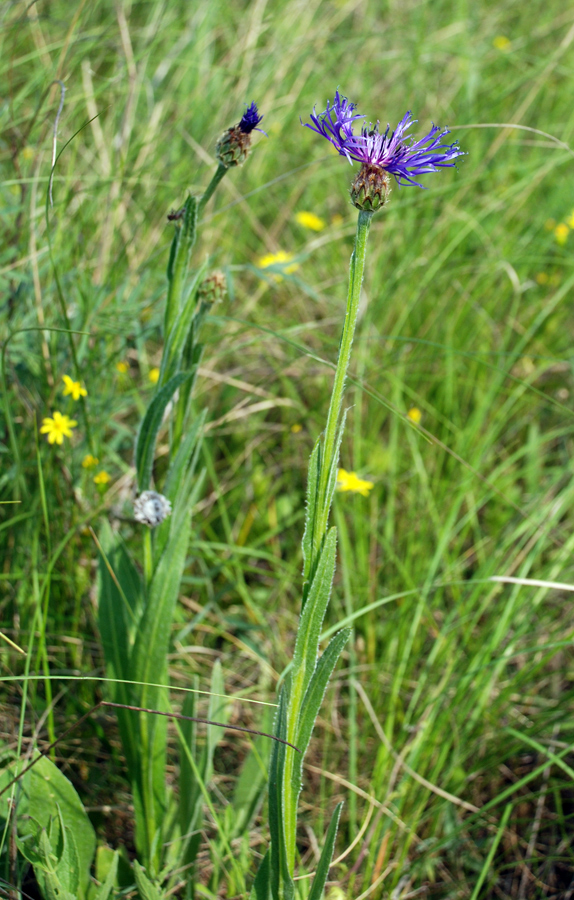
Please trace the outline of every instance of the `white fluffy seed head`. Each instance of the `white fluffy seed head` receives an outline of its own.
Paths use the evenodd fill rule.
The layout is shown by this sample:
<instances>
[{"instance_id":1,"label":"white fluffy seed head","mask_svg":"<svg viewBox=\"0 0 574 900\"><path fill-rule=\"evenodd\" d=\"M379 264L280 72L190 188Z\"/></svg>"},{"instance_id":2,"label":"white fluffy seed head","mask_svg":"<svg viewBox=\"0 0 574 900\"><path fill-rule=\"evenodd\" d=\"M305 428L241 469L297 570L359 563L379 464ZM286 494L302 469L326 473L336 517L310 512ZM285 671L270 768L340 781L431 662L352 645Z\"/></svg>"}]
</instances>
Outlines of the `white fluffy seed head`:
<instances>
[{"instance_id":1,"label":"white fluffy seed head","mask_svg":"<svg viewBox=\"0 0 574 900\"><path fill-rule=\"evenodd\" d=\"M150 527L155 527L162 523L172 513L172 507L170 501L164 496L154 491L143 491L136 499L134 503L134 516L137 521Z\"/></svg>"}]
</instances>

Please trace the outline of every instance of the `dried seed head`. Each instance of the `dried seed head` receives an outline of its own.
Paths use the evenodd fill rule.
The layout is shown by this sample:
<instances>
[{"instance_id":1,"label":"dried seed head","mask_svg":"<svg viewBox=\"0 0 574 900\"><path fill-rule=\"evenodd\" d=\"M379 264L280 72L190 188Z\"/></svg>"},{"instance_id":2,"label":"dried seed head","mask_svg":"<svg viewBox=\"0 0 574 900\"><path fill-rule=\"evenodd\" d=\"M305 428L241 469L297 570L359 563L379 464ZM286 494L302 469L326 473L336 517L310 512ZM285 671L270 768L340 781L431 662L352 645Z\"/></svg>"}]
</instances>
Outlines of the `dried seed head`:
<instances>
[{"instance_id":1,"label":"dried seed head","mask_svg":"<svg viewBox=\"0 0 574 900\"><path fill-rule=\"evenodd\" d=\"M143 491L136 499L134 503L134 518L139 522L153 528L160 524L171 514L172 510L170 501L164 496L154 491Z\"/></svg>"}]
</instances>

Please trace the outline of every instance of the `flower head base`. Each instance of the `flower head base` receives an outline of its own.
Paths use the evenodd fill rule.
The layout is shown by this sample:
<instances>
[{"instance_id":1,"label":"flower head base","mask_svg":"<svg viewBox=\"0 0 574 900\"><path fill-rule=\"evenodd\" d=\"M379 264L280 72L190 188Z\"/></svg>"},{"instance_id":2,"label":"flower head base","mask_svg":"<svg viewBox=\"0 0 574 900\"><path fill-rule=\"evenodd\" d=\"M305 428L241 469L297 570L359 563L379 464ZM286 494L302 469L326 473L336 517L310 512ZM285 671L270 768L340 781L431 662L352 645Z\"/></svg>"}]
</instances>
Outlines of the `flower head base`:
<instances>
[{"instance_id":1,"label":"flower head base","mask_svg":"<svg viewBox=\"0 0 574 900\"><path fill-rule=\"evenodd\" d=\"M247 158L251 144L251 132L255 130L266 133L256 127L264 117L259 115L256 103L252 102L247 109L238 124L228 129L217 142L216 151L218 162L226 168L242 165Z\"/></svg>"},{"instance_id":2,"label":"flower head base","mask_svg":"<svg viewBox=\"0 0 574 900\"><path fill-rule=\"evenodd\" d=\"M374 212L383 207L386 203L390 194L390 176L385 170L373 165L363 164L352 184L350 194L353 205L360 210Z\"/></svg>"},{"instance_id":3,"label":"flower head base","mask_svg":"<svg viewBox=\"0 0 574 900\"><path fill-rule=\"evenodd\" d=\"M87 390L78 381L74 381L70 376L64 374L63 379L65 386L63 392L63 396L71 395L73 400L76 401L83 397L87 396Z\"/></svg>"},{"instance_id":4,"label":"flower head base","mask_svg":"<svg viewBox=\"0 0 574 900\"><path fill-rule=\"evenodd\" d=\"M353 186L351 194L353 202L360 209L373 211L384 205L388 196L388 184L383 181L385 174L393 174L399 185L413 185L424 187L416 179L424 174L437 171L440 167L454 167L455 159L462 154L458 142L443 144L440 140L449 132L433 125L428 134L418 142L405 133L413 123L411 112L407 112L392 134L388 124L385 133L380 133L378 125L363 125L359 135L353 133L353 121L364 117L355 113L355 105L337 93L333 105L327 104L326 111L318 115L313 111L311 117L312 124L305 123L307 127L327 138L337 151L351 162L356 161L362 163L362 169Z\"/></svg>"},{"instance_id":5,"label":"flower head base","mask_svg":"<svg viewBox=\"0 0 574 900\"><path fill-rule=\"evenodd\" d=\"M73 420L57 411L54 411L53 417L45 417L42 422L40 433L47 435L47 439L50 444L57 443L59 446L63 444L64 437L71 437L73 428L77 427L77 421Z\"/></svg>"},{"instance_id":6,"label":"flower head base","mask_svg":"<svg viewBox=\"0 0 574 900\"><path fill-rule=\"evenodd\" d=\"M134 505L134 516L137 521L150 527L155 527L163 522L172 513L172 507L170 501L164 496L154 491L143 491L136 499Z\"/></svg>"}]
</instances>

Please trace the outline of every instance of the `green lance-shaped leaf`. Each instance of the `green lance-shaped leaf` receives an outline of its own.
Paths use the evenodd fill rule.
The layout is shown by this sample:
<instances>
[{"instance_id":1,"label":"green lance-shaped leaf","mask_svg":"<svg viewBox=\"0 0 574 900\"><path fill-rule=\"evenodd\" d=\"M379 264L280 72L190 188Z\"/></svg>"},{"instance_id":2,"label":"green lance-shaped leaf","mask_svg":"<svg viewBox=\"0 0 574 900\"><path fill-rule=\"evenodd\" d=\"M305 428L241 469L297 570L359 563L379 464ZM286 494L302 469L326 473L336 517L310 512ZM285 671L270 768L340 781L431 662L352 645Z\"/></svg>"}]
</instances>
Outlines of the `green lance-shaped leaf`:
<instances>
[{"instance_id":1,"label":"green lance-shaped leaf","mask_svg":"<svg viewBox=\"0 0 574 900\"><path fill-rule=\"evenodd\" d=\"M158 386L160 388L182 369L182 362L184 351L190 330L193 326L193 322L196 309L197 290L204 278L208 263L207 259L197 271L185 296L182 300L178 314L166 338L160 371Z\"/></svg>"},{"instance_id":2,"label":"green lance-shaped leaf","mask_svg":"<svg viewBox=\"0 0 574 900\"><path fill-rule=\"evenodd\" d=\"M305 694L301 707L296 735L296 746L300 749L301 755L297 754L293 761L291 788L293 799L296 804L301 788L304 756L309 744L317 716L319 712L329 680L341 653L351 634L351 628L345 628L336 634L331 640L318 662Z\"/></svg>"},{"instance_id":3,"label":"green lance-shaped leaf","mask_svg":"<svg viewBox=\"0 0 574 900\"><path fill-rule=\"evenodd\" d=\"M150 404L142 421L137 437L135 455L135 461L139 491L149 490L155 452L155 446L158 432L161 425L166 408L178 387L191 377L191 373L178 373L165 384L157 393Z\"/></svg>"},{"instance_id":4,"label":"green lance-shaped leaf","mask_svg":"<svg viewBox=\"0 0 574 900\"><path fill-rule=\"evenodd\" d=\"M134 860L133 865L136 883L141 900L162 900L163 895L158 889L153 882L149 879L144 870L137 860Z\"/></svg>"},{"instance_id":5,"label":"green lance-shaped leaf","mask_svg":"<svg viewBox=\"0 0 574 900\"><path fill-rule=\"evenodd\" d=\"M309 462L306 503L305 527L302 544L304 562L303 575L304 582L302 600L302 609L305 608L312 580L325 539L329 515L337 480L340 447L345 427L346 415L345 410L337 434L332 456L330 463L324 458L323 445L323 435L318 439L311 454ZM321 498L319 492L322 465L329 464L329 471L325 497Z\"/></svg>"},{"instance_id":6,"label":"green lance-shaped leaf","mask_svg":"<svg viewBox=\"0 0 574 900\"><path fill-rule=\"evenodd\" d=\"M285 803L289 801L284 794L286 745L274 740L271 752L269 772L268 813L271 840L270 863L270 884L273 900L291 900L294 896L294 883L291 876L285 834ZM274 734L285 741L287 733L287 711L290 695L290 676L287 676L281 690L275 721Z\"/></svg>"},{"instance_id":7,"label":"green lance-shaped leaf","mask_svg":"<svg viewBox=\"0 0 574 900\"><path fill-rule=\"evenodd\" d=\"M303 560L304 558L303 575L304 583L309 580L313 563L313 548L315 544L315 534L317 527L320 510L318 492L320 478L321 460L321 438L318 438L315 444L309 460L306 500L305 528L302 542Z\"/></svg>"},{"instance_id":8,"label":"green lance-shaped leaf","mask_svg":"<svg viewBox=\"0 0 574 900\"><path fill-rule=\"evenodd\" d=\"M334 850L337 832L343 803L341 801L334 810L325 839L325 841L311 889L308 896L308 900L322 900L332 858Z\"/></svg>"},{"instance_id":9,"label":"green lance-shaped leaf","mask_svg":"<svg viewBox=\"0 0 574 900\"><path fill-rule=\"evenodd\" d=\"M93 900L108 900L115 883L118 869L119 855L117 851L114 850L110 865L104 880L97 889L93 896Z\"/></svg>"},{"instance_id":10,"label":"green lance-shaped leaf","mask_svg":"<svg viewBox=\"0 0 574 900\"><path fill-rule=\"evenodd\" d=\"M336 528L332 527L327 535L308 594L307 601L299 622L292 666L293 694L300 703L316 666L320 636L324 617L330 598L336 559Z\"/></svg>"},{"instance_id":11,"label":"green lance-shaped leaf","mask_svg":"<svg viewBox=\"0 0 574 900\"><path fill-rule=\"evenodd\" d=\"M342 415L330 464L328 481L322 514L322 521L324 529L326 530L330 511L336 486L340 452L340 448L345 427L346 421L347 410L345 410Z\"/></svg>"},{"instance_id":12,"label":"green lance-shaped leaf","mask_svg":"<svg viewBox=\"0 0 574 900\"><path fill-rule=\"evenodd\" d=\"M270 877L270 866L271 854L268 850L262 860L255 877L249 896L249 900L272 900Z\"/></svg>"},{"instance_id":13,"label":"green lance-shaped leaf","mask_svg":"<svg viewBox=\"0 0 574 900\"><path fill-rule=\"evenodd\" d=\"M179 532L171 532L165 549L157 565L150 585L147 603L141 618L131 657L131 678L141 684L132 690L137 699L135 705L167 712L167 659L172 622L187 552L191 525L189 515L183 519ZM166 808L165 768L166 764L167 720L164 716L127 712L139 720L141 775L139 782L142 794L141 817L136 806L136 839L146 859L152 862L152 853L159 853L161 829ZM157 865L157 859L153 859L152 869ZM161 688L152 685L166 685Z\"/></svg>"},{"instance_id":14,"label":"green lance-shaped leaf","mask_svg":"<svg viewBox=\"0 0 574 900\"><path fill-rule=\"evenodd\" d=\"M185 202L181 227L177 225L171 247L167 270L168 286L164 328L164 337L168 338L182 306L182 295L196 233L198 204L196 199L190 195Z\"/></svg>"}]
</instances>

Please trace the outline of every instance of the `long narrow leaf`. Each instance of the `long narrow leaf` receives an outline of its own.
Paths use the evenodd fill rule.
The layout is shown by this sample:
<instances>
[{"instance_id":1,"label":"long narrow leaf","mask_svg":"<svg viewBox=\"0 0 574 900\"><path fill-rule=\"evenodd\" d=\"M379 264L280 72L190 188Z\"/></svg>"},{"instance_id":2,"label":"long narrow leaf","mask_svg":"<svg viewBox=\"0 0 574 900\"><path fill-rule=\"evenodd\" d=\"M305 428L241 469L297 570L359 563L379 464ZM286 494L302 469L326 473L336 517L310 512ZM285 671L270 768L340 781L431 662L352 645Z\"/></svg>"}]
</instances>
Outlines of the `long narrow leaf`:
<instances>
[{"instance_id":1,"label":"long narrow leaf","mask_svg":"<svg viewBox=\"0 0 574 900\"><path fill-rule=\"evenodd\" d=\"M300 618L293 658L293 683L301 697L304 693L315 669L323 620L329 602L335 568L336 544L336 530L333 526L327 535L309 591L306 604Z\"/></svg>"},{"instance_id":2,"label":"long narrow leaf","mask_svg":"<svg viewBox=\"0 0 574 900\"><path fill-rule=\"evenodd\" d=\"M325 839L325 841L311 889L308 896L308 900L322 900L326 881L328 877L330 865L332 860L337 833L343 802L340 802L334 810Z\"/></svg>"},{"instance_id":3,"label":"long narrow leaf","mask_svg":"<svg viewBox=\"0 0 574 900\"><path fill-rule=\"evenodd\" d=\"M138 434L136 444L135 457L138 485L140 492L148 489L151 479L157 435L167 406L179 386L191 378L191 373L176 373L158 392L150 404L142 421Z\"/></svg>"},{"instance_id":4,"label":"long narrow leaf","mask_svg":"<svg viewBox=\"0 0 574 900\"><path fill-rule=\"evenodd\" d=\"M270 861L271 855L269 849L263 858L258 869L249 896L249 900L271 900L272 896L271 892L270 877Z\"/></svg>"}]
</instances>

